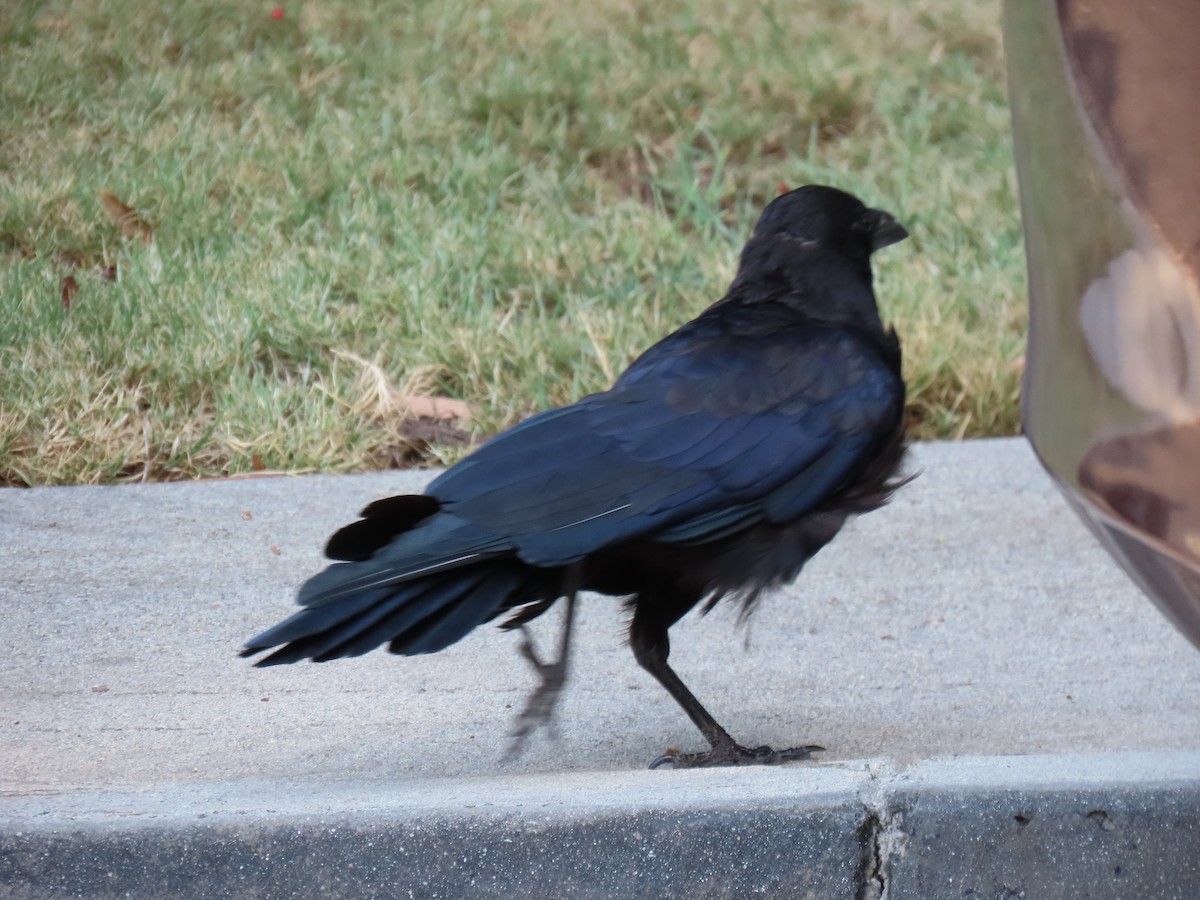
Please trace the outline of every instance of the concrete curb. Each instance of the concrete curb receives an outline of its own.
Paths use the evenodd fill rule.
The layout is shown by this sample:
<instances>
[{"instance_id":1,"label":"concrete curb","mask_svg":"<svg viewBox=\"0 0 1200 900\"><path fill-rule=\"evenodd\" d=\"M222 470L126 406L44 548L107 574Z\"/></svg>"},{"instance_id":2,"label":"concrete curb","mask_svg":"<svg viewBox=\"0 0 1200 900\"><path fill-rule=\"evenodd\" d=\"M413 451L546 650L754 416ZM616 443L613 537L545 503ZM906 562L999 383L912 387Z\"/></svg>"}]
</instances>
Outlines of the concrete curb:
<instances>
[{"instance_id":1,"label":"concrete curb","mask_svg":"<svg viewBox=\"0 0 1200 900\"><path fill-rule=\"evenodd\" d=\"M15 897L252 897L742 896L931 898L938 897L1189 897L1200 878L1200 753L1144 753L928 760L899 773L887 759L811 767L673 773L643 772L439 780L404 786L355 782L309 786L264 782L8 799L0 836L0 887Z\"/></svg>"}]
</instances>

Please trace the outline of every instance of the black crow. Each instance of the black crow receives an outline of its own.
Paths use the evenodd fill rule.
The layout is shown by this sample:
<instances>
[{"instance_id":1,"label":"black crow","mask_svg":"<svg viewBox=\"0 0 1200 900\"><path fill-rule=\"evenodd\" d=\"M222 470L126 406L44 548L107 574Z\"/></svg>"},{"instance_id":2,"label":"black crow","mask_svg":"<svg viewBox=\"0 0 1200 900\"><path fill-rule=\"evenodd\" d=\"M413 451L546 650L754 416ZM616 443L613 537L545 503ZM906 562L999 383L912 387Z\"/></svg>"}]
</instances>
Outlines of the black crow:
<instances>
[{"instance_id":1,"label":"black crow","mask_svg":"<svg viewBox=\"0 0 1200 900\"><path fill-rule=\"evenodd\" d=\"M337 562L302 585L299 613L248 642L243 656L277 647L257 665L357 656L387 642L390 652L408 655L439 651L500 614L512 612L504 627L522 626L562 598L568 602L560 652L554 663L541 663L526 636L522 649L542 676L516 726L516 744L550 716L565 679L572 615L579 590L622 596L632 613L629 638L635 658L678 702L711 745L705 753L668 753L654 762L686 766L755 763L804 758L820 747L743 748L714 720L668 664L670 626L695 606L735 597L748 612L762 590L794 579L808 559L835 536L849 515L878 508L902 482L905 395L898 338L881 323L872 286L870 254L908 236L894 217L832 187L806 186L781 195L766 207L741 255L739 270L724 297L636 359L610 389L535 416L494 438L431 482L424 494L381 499L364 508L361 519L333 534L325 553Z\"/></svg>"}]
</instances>

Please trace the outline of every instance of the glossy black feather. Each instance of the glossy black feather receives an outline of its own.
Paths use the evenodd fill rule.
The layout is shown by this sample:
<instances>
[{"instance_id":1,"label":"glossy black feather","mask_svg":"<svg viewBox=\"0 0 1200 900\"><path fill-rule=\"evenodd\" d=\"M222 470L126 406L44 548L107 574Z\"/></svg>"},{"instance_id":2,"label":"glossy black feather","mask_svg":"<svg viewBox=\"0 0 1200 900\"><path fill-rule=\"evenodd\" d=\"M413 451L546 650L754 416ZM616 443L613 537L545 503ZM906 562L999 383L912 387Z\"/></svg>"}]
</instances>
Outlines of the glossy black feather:
<instances>
[{"instance_id":1,"label":"glossy black feather","mask_svg":"<svg viewBox=\"0 0 1200 900\"><path fill-rule=\"evenodd\" d=\"M425 495L402 495L375 501L362 510L360 520L341 529L332 536L326 545L325 554L330 559L346 561L364 561L400 534L413 528L439 510L436 500Z\"/></svg>"}]
</instances>

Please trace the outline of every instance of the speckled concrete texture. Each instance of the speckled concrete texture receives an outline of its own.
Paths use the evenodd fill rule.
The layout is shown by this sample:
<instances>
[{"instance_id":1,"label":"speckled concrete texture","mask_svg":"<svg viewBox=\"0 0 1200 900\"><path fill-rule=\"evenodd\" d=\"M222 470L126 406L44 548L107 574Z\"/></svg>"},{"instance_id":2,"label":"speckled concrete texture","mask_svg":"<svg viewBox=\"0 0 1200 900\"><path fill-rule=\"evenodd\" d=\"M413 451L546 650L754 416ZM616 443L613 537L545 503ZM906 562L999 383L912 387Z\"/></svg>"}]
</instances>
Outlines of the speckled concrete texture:
<instances>
[{"instance_id":1,"label":"speckled concrete texture","mask_svg":"<svg viewBox=\"0 0 1200 900\"><path fill-rule=\"evenodd\" d=\"M379 652L354 660L256 670L235 655L242 641L289 614L296 586L319 567L324 538L377 496L420 489L432 473L262 478L182 484L0 491L0 840L0 895L86 896L87 868L65 848L105 848L133 863L112 876L113 893L218 897L184 874L186 862L262 851L244 877L265 879L286 859L294 876L327 857L326 895L369 896L368 849L330 847L361 830L374 836L378 877L428 872L428 883L406 882L416 896L487 895L479 858L452 867L433 847L486 846L491 862L510 854L508 876L487 883L537 896L575 871L581 897L593 863L613 876L594 893L662 896L663 873L698 866L693 894L963 896L961 878L1013 864L1001 851L970 865L970 844L955 845L957 888L917 861L947 857L947 840L1005 826L1026 842L1110 840L1087 813L1099 809L1200 851L1196 795L1200 767L1200 655L1160 616L1075 519L1022 440L917 445L912 464L921 474L884 509L855 521L809 565L795 585L766 597L745 627L731 608L689 617L672 630L672 663L715 716L744 743L825 745L820 759L769 770L643 771L668 746L700 749L702 739L665 693L632 661L619 601L586 595L580 612L570 680L552 732L537 734L519 759L505 758L510 725L535 679L511 635L486 626L440 655L403 659ZM1134 873L1142 863L1064 850L1068 857ZM302 896L237 880L226 895ZM555 641L557 617L551 613L533 626L543 648ZM1005 797L1049 812L1018 823ZM482 815L474 798L496 795L500 814ZM782 828L787 854L763 837ZM576 856L560 860L552 847L559 838ZM661 864L630 862L649 847ZM1076 823L1072 797L1089 806ZM1082 829L1043 827L1047 817Z\"/></svg>"}]
</instances>

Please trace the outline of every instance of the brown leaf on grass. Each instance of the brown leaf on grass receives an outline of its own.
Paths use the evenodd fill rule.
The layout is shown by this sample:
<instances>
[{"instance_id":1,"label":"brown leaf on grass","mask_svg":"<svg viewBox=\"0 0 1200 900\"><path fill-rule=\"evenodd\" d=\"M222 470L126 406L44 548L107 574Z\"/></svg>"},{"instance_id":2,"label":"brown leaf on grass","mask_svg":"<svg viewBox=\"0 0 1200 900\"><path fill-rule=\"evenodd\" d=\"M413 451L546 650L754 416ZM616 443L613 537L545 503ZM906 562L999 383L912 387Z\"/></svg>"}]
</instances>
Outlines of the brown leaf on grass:
<instances>
[{"instance_id":1,"label":"brown leaf on grass","mask_svg":"<svg viewBox=\"0 0 1200 900\"><path fill-rule=\"evenodd\" d=\"M333 350L338 358L354 364L359 371L349 393L354 397L352 409L360 417L389 429L396 436L396 441L380 448L376 455L376 464L385 468L405 468L428 463L435 455L434 446L461 446L471 443L471 435L463 427L473 416L473 409L466 402L434 393L438 371L437 367L424 367L414 370L401 388L397 388L380 365L348 351Z\"/></svg>"},{"instance_id":2,"label":"brown leaf on grass","mask_svg":"<svg viewBox=\"0 0 1200 900\"><path fill-rule=\"evenodd\" d=\"M428 464L433 446L468 446L474 441L468 432L448 422L417 418L409 418L399 423L397 430L398 442L382 448L376 453L376 463L384 468L409 468Z\"/></svg>"},{"instance_id":3,"label":"brown leaf on grass","mask_svg":"<svg viewBox=\"0 0 1200 900\"><path fill-rule=\"evenodd\" d=\"M467 446L473 442L470 433L452 424L418 419L412 419L403 423L399 430L402 437L411 442L419 442L443 444L453 446Z\"/></svg>"},{"instance_id":4,"label":"brown leaf on grass","mask_svg":"<svg viewBox=\"0 0 1200 900\"><path fill-rule=\"evenodd\" d=\"M393 394L394 401L403 412L410 416L438 421L468 421L472 416L472 411L469 405L463 401L443 396L434 396L415 394L406 394L397 392Z\"/></svg>"},{"instance_id":5,"label":"brown leaf on grass","mask_svg":"<svg viewBox=\"0 0 1200 900\"><path fill-rule=\"evenodd\" d=\"M79 287L78 283L73 276L68 275L61 280L60 287L60 291L61 301L64 309L69 309L73 299Z\"/></svg>"},{"instance_id":6,"label":"brown leaf on grass","mask_svg":"<svg viewBox=\"0 0 1200 900\"><path fill-rule=\"evenodd\" d=\"M153 240L153 226L137 214L134 208L126 204L111 192L101 191L99 195L106 215L113 223L117 225L123 237L129 239L138 238L146 244L150 244Z\"/></svg>"},{"instance_id":7,"label":"brown leaf on grass","mask_svg":"<svg viewBox=\"0 0 1200 900\"><path fill-rule=\"evenodd\" d=\"M469 421L473 415L471 407L463 401L431 393L427 390L433 383L432 369L417 369L402 389L395 388L384 370L376 363L348 351L334 350L335 355L355 364L360 370L355 390L360 396L359 409L377 421L395 420L397 412L400 419L416 418L437 421Z\"/></svg>"}]
</instances>

